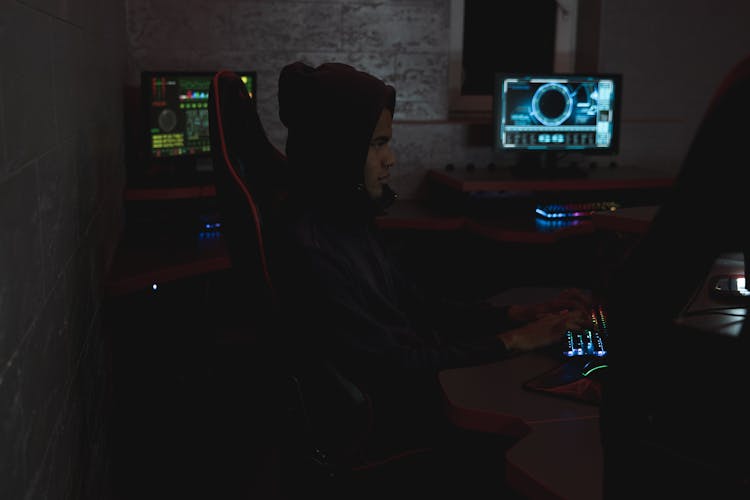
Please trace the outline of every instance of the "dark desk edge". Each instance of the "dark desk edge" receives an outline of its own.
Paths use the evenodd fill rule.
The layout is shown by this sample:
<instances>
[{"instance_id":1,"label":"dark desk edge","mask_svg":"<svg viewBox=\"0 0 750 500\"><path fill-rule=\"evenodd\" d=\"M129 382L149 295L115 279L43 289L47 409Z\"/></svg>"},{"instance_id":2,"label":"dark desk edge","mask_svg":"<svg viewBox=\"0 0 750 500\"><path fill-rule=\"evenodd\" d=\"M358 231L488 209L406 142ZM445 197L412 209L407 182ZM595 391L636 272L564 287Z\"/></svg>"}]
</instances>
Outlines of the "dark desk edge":
<instances>
[{"instance_id":1,"label":"dark desk edge","mask_svg":"<svg viewBox=\"0 0 750 500\"><path fill-rule=\"evenodd\" d=\"M671 186L675 177L663 173L632 167L622 166L615 169L610 169L599 171L593 171L590 177L571 179L518 179L513 177L507 169L498 170L490 172L480 171L444 171L432 169L427 172L427 179L461 192L496 191L552 191L585 190L634 189L662 188Z\"/></svg>"}]
</instances>

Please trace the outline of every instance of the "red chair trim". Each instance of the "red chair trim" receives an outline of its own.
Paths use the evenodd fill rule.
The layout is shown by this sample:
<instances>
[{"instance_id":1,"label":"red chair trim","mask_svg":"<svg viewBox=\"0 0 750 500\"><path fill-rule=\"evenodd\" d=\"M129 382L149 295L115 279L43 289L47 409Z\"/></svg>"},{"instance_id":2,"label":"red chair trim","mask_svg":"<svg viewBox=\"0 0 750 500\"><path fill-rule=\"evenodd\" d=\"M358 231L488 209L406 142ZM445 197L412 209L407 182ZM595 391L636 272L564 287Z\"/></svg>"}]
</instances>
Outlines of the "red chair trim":
<instances>
[{"instance_id":1,"label":"red chair trim","mask_svg":"<svg viewBox=\"0 0 750 500\"><path fill-rule=\"evenodd\" d=\"M249 192L243 181L239 176L235 168L229 159L223 127L223 119L221 111L221 98L219 88L219 81L222 76L237 76L234 72L226 70L221 70L215 74L213 78L214 91L214 100L217 119L216 121L219 129L219 138L221 143L222 153L222 157L233 179L242 191L250 206L254 221L256 234L259 246L259 252L262 264L264 278L274 298L275 298L274 290L268 269L264 246L261 226L257 208L252 196Z\"/></svg>"}]
</instances>

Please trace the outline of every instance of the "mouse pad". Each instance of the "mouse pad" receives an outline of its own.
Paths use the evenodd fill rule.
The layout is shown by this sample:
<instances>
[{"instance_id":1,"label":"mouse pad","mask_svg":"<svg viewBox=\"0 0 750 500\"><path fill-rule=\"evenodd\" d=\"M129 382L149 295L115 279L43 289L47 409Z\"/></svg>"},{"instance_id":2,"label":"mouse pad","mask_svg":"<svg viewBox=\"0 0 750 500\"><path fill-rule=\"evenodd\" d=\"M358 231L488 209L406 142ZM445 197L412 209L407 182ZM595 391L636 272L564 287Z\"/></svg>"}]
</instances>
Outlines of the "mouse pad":
<instances>
[{"instance_id":1,"label":"mouse pad","mask_svg":"<svg viewBox=\"0 0 750 500\"><path fill-rule=\"evenodd\" d=\"M523 385L524 389L545 393L556 396L568 398L587 403L598 405L601 400L601 381L592 377L583 376L581 363L577 360L571 360L562 364L527 381Z\"/></svg>"}]
</instances>

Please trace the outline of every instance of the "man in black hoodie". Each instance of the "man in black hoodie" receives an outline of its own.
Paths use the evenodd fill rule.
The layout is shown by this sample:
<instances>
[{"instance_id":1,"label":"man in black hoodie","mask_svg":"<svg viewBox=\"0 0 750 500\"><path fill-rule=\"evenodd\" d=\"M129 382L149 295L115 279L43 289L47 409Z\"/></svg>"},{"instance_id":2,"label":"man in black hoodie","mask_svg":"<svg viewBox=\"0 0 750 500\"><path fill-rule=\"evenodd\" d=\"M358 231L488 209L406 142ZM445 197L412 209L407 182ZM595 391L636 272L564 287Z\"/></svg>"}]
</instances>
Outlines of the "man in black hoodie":
<instances>
[{"instance_id":1,"label":"man in black hoodie","mask_svg":"<svg viewBox=\"0 0 750 500\"><path fill-rule=\"evenodd\" d=\"M580 290L571 289L548 303L495 308L486 302L472 303L429 299L398 270L382 241L374 218L397 198L387 182L396 159L390 145L396 90L376 77L341 63L326 63L315 68L298 61L282 68L278 95L281 120L288 129L286 151L293 183L289 196L288 231L277 269L282 308L290 322L289 348L304 352L306 358L327 361L366 395L372 408L372 425L359 443L358 452L382 454L409 446L434 446L455 430L444 418L438 376L439 370L494 362L513 354L559 343L566 328L581 327L587 320L588 299Z\"/></svg>"}]
</instances>

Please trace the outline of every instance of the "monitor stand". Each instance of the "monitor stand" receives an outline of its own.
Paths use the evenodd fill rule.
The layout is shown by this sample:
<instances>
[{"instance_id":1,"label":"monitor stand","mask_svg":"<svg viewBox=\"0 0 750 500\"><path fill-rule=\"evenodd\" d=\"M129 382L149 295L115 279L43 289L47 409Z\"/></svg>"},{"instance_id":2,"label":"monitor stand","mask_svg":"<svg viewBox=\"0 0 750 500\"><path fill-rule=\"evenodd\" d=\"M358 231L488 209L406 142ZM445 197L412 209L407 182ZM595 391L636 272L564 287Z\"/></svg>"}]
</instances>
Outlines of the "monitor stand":
<instances>
[{"instance_id":1,"label":"monitor stand","mask_svg":"<svg viewBox=\"0 0 750 500\"><path fill-rule=\"evenodd\" d=\"M510 167L511 173L514 177L521 179L569 179L586 178L588 173L576 165L569 165L563 166L559 164L560 153L555 151L534 151L530 152L520 152L517 163Z\"/></svg>"}]
</instances>

